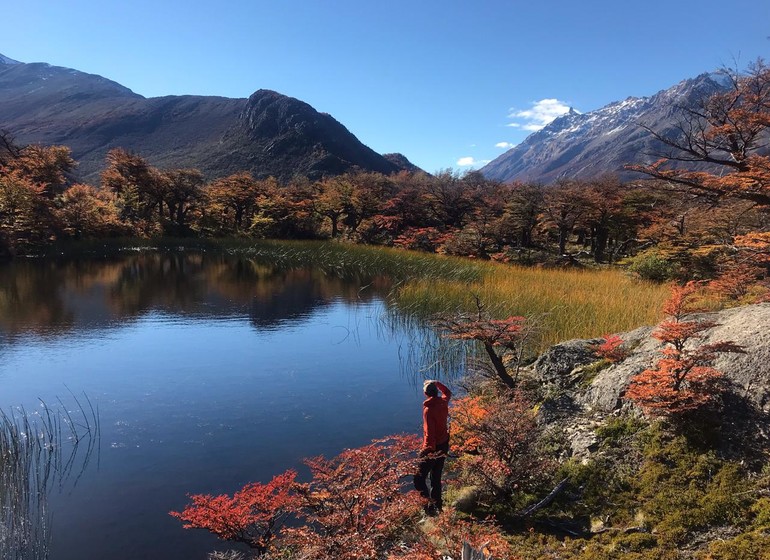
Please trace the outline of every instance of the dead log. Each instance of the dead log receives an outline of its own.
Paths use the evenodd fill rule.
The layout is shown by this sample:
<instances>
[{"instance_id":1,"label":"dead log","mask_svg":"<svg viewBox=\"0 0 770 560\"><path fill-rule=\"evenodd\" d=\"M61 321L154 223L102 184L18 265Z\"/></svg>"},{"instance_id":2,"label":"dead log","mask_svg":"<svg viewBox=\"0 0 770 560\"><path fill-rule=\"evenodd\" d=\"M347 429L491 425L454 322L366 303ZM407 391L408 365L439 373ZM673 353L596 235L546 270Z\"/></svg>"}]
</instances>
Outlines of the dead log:
<instances>
[{"instance_id":1,"label":"dead log","mask_svg":"<svg viewBox=\"0 0 770 560\"><path fill-rule=\"evenodd\" d=\"M522 517L527 517L539 510L551 504L556 497L566 486L569 479L565 478L559 482L553 490L542 500L520 511L518 515Z\"/></svg>"}]
</instances>

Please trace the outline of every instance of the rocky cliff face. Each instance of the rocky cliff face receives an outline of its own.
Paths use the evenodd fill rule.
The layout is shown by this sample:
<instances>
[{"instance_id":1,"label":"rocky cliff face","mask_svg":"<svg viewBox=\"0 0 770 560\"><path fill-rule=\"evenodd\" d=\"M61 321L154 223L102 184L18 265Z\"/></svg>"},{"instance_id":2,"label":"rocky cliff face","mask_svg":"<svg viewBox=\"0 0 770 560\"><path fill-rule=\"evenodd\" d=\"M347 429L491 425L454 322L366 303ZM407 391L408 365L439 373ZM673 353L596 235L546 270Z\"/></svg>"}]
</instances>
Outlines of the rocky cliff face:
<instances>
[{"instance_id":1,"label":"rocky cliff face","mask_svg":"<svg viewBox=\"0 0 770 560\"><path fill-rule=\"evenodd\" d=\"M258 90L248 100L206 96L171 96L147 99L116 83L102 77L46 64L22 64L0 55L0 128L9 131L19 143L63 144L72 148L74 158L80 162L78 170L79 179L96 183L107 152L114 147L123 147L146 157L151 164L163 167L198 167L210 179L238 171L250 171L257 177L273 176L285 181L299 174L314 179L327 174L337 174L356 168L387 173L396 172L398 167L363 144L341 124L329 115L320 113L304 102L267 90Z\"/></svg>"},{"instance_id":2,"label":"rocky cliff face","mask_svg":"<svg viewBox=\"0 0 770 560\"><path fill-rule=\"evenodd\" d=\"M597 421L622 409L633 407L622 398L633 376L656 364L661 356L662 343L651 336L655 327L644 327L622 335L624 346L633 349L627 358L600 371L592 379L586 380L586 367L597 360L590 348L593 340L573 340L554 346L541 355L529 371L547 393L554 395L545 410L544 419L562 423L576 455L588 454L595 439L593 432ZM770 302L734 308L702 316L718 324L705 333L705 338L698 343L708 344L723 341L731 341L743 347L744 353L721 354L714 365L724 373L733 401L745 401L765 419L762 431L770 428L770 348Z\"/></svg>"},{"instance_id":3,"label":"rocky cliff face","mask_svg":"<svg viewBox=\"0 0 770 560\"><path fill-rule=\"evenodd\" d=\"M400 171L406 171L410 173L425 173L425 171L411 162L402 153L387 153L382 156L391 163L395 165Z\"/></svg>"},{"instance_id":4,"label":"rocky cliff face","mask_svg":"<svg viewBox=\"0 0 770 560\"><path fill-rule=\"evenodd\" d=\"M572 110L567 114L556 119L544 128L530 135L521 143L495 159L480 170L486 177L506 182L516 180L548 184L560 178L589 178L612 172L625 179L641 177L623 170L623 166L630 163L645 164L656 161L663 148L640 124L664 134L678 134L676 127L679 115L676 106L687 106L728 86L720 74L704 74L692 79L683 81L669 89L661 91L650 97L630 97L623 101L615 102L597 110L582 114Z\"/></svg>"}]
</instances>

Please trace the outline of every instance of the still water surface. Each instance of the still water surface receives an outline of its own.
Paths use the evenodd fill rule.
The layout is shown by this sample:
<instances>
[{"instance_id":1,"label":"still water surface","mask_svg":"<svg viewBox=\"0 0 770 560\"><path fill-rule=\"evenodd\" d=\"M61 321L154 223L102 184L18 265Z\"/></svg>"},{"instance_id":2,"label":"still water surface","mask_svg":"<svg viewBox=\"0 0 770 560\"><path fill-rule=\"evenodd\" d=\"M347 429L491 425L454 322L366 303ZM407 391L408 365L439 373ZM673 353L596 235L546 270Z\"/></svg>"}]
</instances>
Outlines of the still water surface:
<instances>
[{"instance_id":1,"label":"still water surface","mask_svg":"<svg viewBox=\"0 0 770 560\"><path fill-rule=\"evenodd\" d=\"M48 493L51 524L50 557L55 560L163 558L168 560L205 558L208 551L230 548L203 531L185 530L167 512L184 507L187 493L231 493L249 481L265 481L288 468L301 468L301 458L320 454L331 455L391 433L420 431L422 387L403 361L419 342L419 333L384 320L387 278L341 279L310 269L281 270L240 257L199 253L142 253L104 260L24 260L0 266L0 410L23 406L27 411L40 409L40 402L73 404L73 396L85 394L99 409L101 436L89 461Z\"/></svg>"}]
</instances>

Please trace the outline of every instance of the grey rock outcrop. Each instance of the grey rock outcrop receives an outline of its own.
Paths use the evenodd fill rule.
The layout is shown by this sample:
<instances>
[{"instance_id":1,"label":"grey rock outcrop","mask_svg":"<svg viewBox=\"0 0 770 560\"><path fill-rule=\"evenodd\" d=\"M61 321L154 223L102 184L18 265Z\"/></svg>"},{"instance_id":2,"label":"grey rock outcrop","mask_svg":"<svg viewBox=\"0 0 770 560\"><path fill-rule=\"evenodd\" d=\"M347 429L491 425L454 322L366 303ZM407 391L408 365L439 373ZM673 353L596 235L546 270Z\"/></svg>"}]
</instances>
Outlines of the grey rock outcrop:
<instances>
[{"instance_id":1,"label":"grey rock outcrop","mask_svg":"<svg viewBox=\"0 0 770 560\"><path fill-rule=\"evenodd\" d=\"M721 312L699 315L718 324L707 332L699 344L708 344L724 341L730 341L741 346L745 352L720 354L713 367L723 372L733 391L748 399L762 411L770 413L770 304L758 304L725 310ZM587 407L607 411L618 407L622 395L634 375L655 364L660 357L662 343L640 332L639 344L627 359L600 372L582 395L576 400Z\"/></svg>"},{"instance_id":2,"label":"grey rock outcrop","mask_svg":"<svg viewBox=\"0 0 770 560\"><path fill-rule=\"evenodd\" d=\"M533 365L532 371L537 380L544 385L567 391L575 403L588 412L608 413L622 407L622 397L632 377L655 364L660 357L663 344L652 336L655 327L644 327L621 335L630 353L627 359L600 370L590 382L578 383L580 379L585 379L581 368L595 360L589 347L595 340L573 340L555 346L546 351ZM723 372L733 391L749 400L764 412L770 412L770 302L734 308L696 316L717 324L706 332L698 344L708 344L723 341L730 341L742 347L745 352L721 354L713 366Z\"/></svg>"},{"instance_id":3,"label":"grey rock outcrop","mask_svg":"<svg viewBox=\"0 0 770 560\"><path fill-rule=\"evenodd\" d=\"M540 355L533 365L534 370L539 380L546 384L555 386L561 389L569 387L575 380L575 370L581 366L589 364L597 360L591 345L599 341L595 340L572 340L553 346Z\"/></svg>"},{"instance_id":4,"label":"grey rock outcrop","mask_svg":"<svg viewBox=\"0 0 770 560\"><path fill-rule=\"evenodd\" d=\"M530 368L529 373L541 387L547 398L540 408L540 420L562 434L573 457L586 460L593 452L597 444L596 428L604 419L625 409L634 407L622 399L631 380L635 375L656 364L662 356L663 344L652 335L656 327L643 327L621 335L629 354L624 360L595 372L591 369L597 360L590 347L597 340L573 340L556 345L544 352ZM703 333L703 338L694 342L699 345L727 341L741 346L744 352L720 354L713 366L723 373L732 394L762 414L763 420L759 430L763 432L767 431L767 416L770 412L770 302L692 316L715 323L714 327Z\"/></svg>"}]
</instances>

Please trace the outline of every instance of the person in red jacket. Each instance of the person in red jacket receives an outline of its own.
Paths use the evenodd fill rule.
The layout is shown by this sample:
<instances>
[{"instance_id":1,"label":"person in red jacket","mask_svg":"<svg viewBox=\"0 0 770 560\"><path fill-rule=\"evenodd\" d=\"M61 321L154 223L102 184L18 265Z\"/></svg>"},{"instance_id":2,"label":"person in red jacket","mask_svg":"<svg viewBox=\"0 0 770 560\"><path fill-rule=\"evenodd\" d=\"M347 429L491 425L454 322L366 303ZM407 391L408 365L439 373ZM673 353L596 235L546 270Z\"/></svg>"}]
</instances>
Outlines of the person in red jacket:
<instances>
[{"instance_id":1,"label":"person in red jacket","mask_svg":"<svg viewBox=\"0 0 770 560\"><path fill-rule=\"evenodd\" d=\"M414 478L414 486L429 502L426 511L430 516L442 510L442 493L441 480L442 472L449 447L448 404L451 397L451 391L443 384L436 380L426 380L422 387L427 398L423 403L423 443L420 453L421 459L418 466L418 471Z\"/></svg>"}]
</instances>

